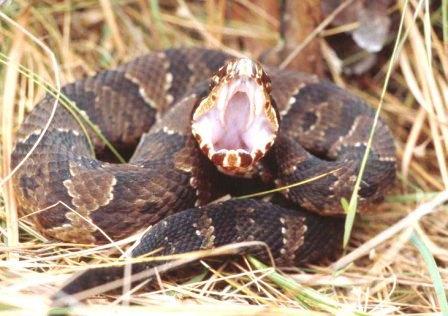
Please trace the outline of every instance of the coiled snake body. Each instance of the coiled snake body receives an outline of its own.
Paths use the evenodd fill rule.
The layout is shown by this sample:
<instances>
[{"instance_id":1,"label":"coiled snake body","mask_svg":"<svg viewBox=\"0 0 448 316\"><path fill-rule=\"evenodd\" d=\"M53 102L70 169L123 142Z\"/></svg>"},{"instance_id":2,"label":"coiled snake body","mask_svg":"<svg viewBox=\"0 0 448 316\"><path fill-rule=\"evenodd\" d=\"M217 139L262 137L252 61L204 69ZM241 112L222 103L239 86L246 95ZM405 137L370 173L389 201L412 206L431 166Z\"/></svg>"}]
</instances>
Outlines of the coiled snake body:
<instances>
[{"instance_id":1,"label":"coiled snake body","mask_svg":"<svg viewBox=\"0 0 448 316\"><path fill-rule=\"evenodd\" d=\"M14 187L22 215L30 214L36 225L45 235L68 242L99 243L120 239L153 224L134 251L134 256L160 248L163 255L210 248L240 241L257 240L265 242L271 249L278 264L286 266L297 265L331 256L338 247L343 229L341 198L350 198L375 114L365 103L341 89L310 75L272 69L265 74L248 61L237 66L241 73L258 72L256 79L239 82L229 95L223 112L216 112L216 119L223 124L217 129L208 125L214 119L213 102L204 99L223 77L232 80L228 66L213 75L229 58L225 53L205 49L193 48L168 50L138 58L114 70L108 70L65 86L63 92L102 132L119 151L126 152L138 146L128 163L120 164L105 161L109 154L104 144L91 129L87 130L99 160L95 156L80 122L65 107L59 106L49 127L36 149L14 176ZM383 122L379 120L359 193L360 209L364 209L373 201L380 200L395 177L395 151L390 132ZM37 104L19 130L12 160L14 167L21 161L43 131L54 102L50 95ZM279 187L317 176L326 175L306 184L282 191L282 206L265 201L250 199L232 200L205 206L210 202L238 188L257 182ZM266 102L263 108L252 107L257 97ZM231 168L232 163L242 167L248 160L254 164L251 168ZM244 136L235 136L235 129L241 130ZM220 98L222 87L212 99ZM258 144L260 139L266 139L267 144ZM193 137L191 123L196 123ZM230 155L221 154L228 147ZM228 175L239 172L239 178ZM250 174L252 180L241 178ZM216 155L210 154L210 145ZM213 78L209 87L208 78Z\"/></svg>"}]
</instances>

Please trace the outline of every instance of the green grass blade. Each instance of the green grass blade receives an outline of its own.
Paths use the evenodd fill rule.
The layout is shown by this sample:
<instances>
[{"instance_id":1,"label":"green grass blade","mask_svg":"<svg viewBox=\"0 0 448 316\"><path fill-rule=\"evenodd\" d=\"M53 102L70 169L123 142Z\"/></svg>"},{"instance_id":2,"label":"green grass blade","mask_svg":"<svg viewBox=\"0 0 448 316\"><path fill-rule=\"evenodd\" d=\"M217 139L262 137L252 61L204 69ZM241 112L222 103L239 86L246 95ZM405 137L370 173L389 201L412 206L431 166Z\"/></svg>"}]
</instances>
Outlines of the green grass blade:
<instances>
[{"instance_id":1,"label":"green grass blade","mask_svg":"<svg viewBox=\"0 0 448 316\"><path fill-rule=\"evenodd\" d=\"M448 47L448 0L442 0L442 18L443 36L443 40L446 47Z\"/></svg>"},{"instance_id":2,"label":"green grass blade","mask_svg":"<svg viewBox=\"0 0 448 316\"><path fill-rule=\"evenodd\" d=\"M285 290L293 293L296 299L306 307L312 309L319 309L332 314L349 315L368 315L367 313L359 311L353 311L351 314L344 305L325 295L321 294L321 293L310 288L306 288L290 278L289 278L274 271L266 276L268 278ZM251 264L258 270L264 270L270 268L254 258L249 256L248 259Z\"/></svg>"},{"instance_id":3,"label":"green grass blade","mask_svg":"<svg viewBox=\"0 0 448 316\"><path fill-rule=\"evenodd\" d=\"M314 177L310 178L294 183L284 186L264 191L246 195L235 197L235 199L245 199L263 196L266 195L273 193L279 192L299 186L307 184L327 176L339 170L339 168L334 170L321 174Z\"/></svg>"},{"instance_id":4,"label":"green grass blade","mask_svg":"<svg viewBox=\"0 0 448 316\"><path fill-rule=\"evenodd\" d=\"M161 38L160 38L163 47L167 47L169 46L169 42L166 35L166 29L163 22L161 15L160 9L159 2L158 0L150 0L149 3L150 5L152 18L154 19L155 25Z\"/></svg>"},{"instance_id":5,"label":"green grass blade","mask_svg":"<svg viewBox=\"0 0 448 316\"><path fill-rule=\"evenodd\" d=\"M425 263L433 283L435 292L438 299L441 311L443 315L448 315L448 305L445 291L442 279L438 268L434 258L432 254L423 240L415 230L411 237L411 241L413 244L419 251Z\"/></svg>"},{"instance_id":6,"label":"green grass blade","mask_svg":"<svg viewBox=\"0 0 448 316\"><path fill-rule=\"evenodd\" d=\"M410 203L423 202L431 199L435 197L442 192L427 192L419 191L415 193L414 193L395 195L387 196L385 199L386 202L391 203L399 203L397 204L406 203Z\"/></svg>"},{"instance_id":7,"label":"green grass blade","mask_svg":"<svg viewBox=\"0 0 448 316\"><path fill-rule=\"evenodd\" d=\"M401 16L400 23L391 58L389 62L387 71L377 110L376 110L372 126L364 155L360 167L359 171L349 203L346 213L347 214L344 227L343 246L345 249L350 238L350 237L358 205L358 193L360 189L361 182L365 169L372 144L375 131L379 118L387 88L389 83L393 68L396 62L402 46L399 44L403 43L402 38L405 15L405 13L408 7L408 0L406 0L403 7L403 11ZM403 40L407 35L406 33Z\"/></svg>"}]
</instances>

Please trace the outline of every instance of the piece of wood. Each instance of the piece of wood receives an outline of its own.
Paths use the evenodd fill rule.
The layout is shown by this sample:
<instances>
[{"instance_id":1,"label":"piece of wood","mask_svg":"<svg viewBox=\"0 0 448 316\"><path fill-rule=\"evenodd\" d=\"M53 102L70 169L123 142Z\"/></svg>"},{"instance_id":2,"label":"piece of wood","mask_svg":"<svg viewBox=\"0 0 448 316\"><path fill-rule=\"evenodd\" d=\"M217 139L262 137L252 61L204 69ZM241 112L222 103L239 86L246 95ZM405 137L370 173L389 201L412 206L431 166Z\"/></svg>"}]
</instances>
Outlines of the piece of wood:
<instances>
[{"instance_id":1,"label":"piece of wood","mask_svg":"<svg viewBox=\"0 0 448 316\"><path fill-rule=\"evenodd\" d=\"M286 58L296 47L302 43L305 39L319 24L322 18L320 0L303 0L299 1L289 0L284 0L283 8L281 32L284 40L284 45L279 54L280 61ZM317 74L320 76L324 73L323 61L320 49L319 38L315 38L295 57L287 67L289 69Z\"/></svg>"},{"instance_id":2,"label":"piece of wood","mask_svg":"<svg viewBox=\"0 0 448 316\"><path fill-rule=\"evenodd\" d=\"M278 43L262 41L252 38L244 38L240 39L241 48L249 52L255 57L259 56L262 62L271 65L278 66L316 27L321 21L322 17L320 4L321 0L239 0L232 3L230 14L230 18L234 20L240 20L246 23L252 23L258 27L264 27L269 30L275 30L278 34ZM324 69L320 49L319 39L315 38L307 45L304 48L288 66L289 69L322 75Z\"/></svg>"}]
</instances>

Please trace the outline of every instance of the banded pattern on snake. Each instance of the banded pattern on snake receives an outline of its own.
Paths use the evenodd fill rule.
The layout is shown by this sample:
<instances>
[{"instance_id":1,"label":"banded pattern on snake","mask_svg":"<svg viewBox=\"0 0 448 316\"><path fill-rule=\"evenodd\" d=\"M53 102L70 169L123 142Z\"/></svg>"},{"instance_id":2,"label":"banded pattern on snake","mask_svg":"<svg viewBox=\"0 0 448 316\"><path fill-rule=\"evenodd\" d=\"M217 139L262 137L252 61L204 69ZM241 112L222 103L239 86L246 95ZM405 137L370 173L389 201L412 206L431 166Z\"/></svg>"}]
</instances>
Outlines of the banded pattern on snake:
<instances>
[{"instance_id":1,"label":"banded pattern on snake","mask_svg":"<svg viewBox=\"0 0 448 316\"><path fill-rule=\"evenodd\" d=\"M114 163L108 150L95 133L87 127L87 134L73 114L64 107L59 106L49 127L36 149L14 176L14 187L22 215L29 214L38 228L47 236L69 242L100 243L120 239L152 225L133 252L133 257L161 248L160 254L170 254L210 248L241 241L257 240L265 242L271 249L277 263L283 266L300 265L334 255L339 248L343 227L343 214L341 199L350 197L366 147L375 112L361 100L342 89L311 75L263 67L249 59L234 59L222 52L198 48L167 50L138 58L113 70L107 70L65 86L61 91L96 125L118 150L130 156L129 163ZM359 210L367 209L371 203L380 200L395 178L395 151L392 137L386 125L380 120L375 133L359 194ZM13 167L20 162L43 132L54 102L52 96L46 96L34 109L20 128L12 157ZM280 187L323 174L327 175L306 184L285 190L273 198L281 204L252 199L231 200L207 205L225 194L239 195L271 186ZM106 281L92 278L92 273L81 282L72 284L64 290L70 293ZM93 153L87 135L95 147Z\"/></svg>"}]
</instances>

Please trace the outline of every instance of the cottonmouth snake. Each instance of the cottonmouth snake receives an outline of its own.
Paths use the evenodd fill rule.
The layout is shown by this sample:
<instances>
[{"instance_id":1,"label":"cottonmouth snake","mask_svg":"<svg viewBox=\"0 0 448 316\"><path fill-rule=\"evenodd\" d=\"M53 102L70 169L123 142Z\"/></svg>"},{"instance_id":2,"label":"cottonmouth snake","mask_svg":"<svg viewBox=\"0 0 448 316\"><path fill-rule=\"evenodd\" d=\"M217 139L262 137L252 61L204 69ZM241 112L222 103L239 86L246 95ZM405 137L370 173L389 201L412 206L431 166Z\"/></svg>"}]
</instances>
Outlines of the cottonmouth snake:
<instances>
[{"instance_id":1,"label":"cottonmouth snake","mask_svg":"<svg viewBox=\"0 0 448 316\"><path fill-rule=\"evenodd\" d=\"M221 52L197 48L167 50L138 58L113 70L107 70L65 86L61 91L80 108L81 117L88 117L121 152L129 152L138 146L127 164L108 163L110 152L91 128L87 128L97 159L79 122L67 108L59 105L49 127L38 146L14 176L14 189L19 202L21 215L29 214L40 231L48 236L68 242L101 243L119 239L152 225L133 252L134 257L160 248L162 254L180 253L243 241L260 240L269 246L277 263L284 266L299 265L333 255L339 247L343 226L341 199L350 197L366 146L375 111L344 90L310 75L275 69L267 69L268 77L257 63L247 60L231 63L217 71L231 57ZM395 178L395 152L392 138L386 125L380 120L375 133L359 194L359 210L367 209L370 203L380 200ZM13 167L21 161L43 131L54 102L53 96L47 96L35 106L20 128L12 158ZM309 183L282 191L279 205L264 200L242 199L206 205L227 193L238 194L240 188L282 186L327 173L327 175ZM67 289L72 292L79 290L76 286Z\"/></svg>"}]
</instances>

